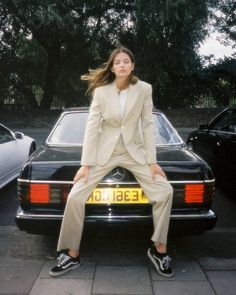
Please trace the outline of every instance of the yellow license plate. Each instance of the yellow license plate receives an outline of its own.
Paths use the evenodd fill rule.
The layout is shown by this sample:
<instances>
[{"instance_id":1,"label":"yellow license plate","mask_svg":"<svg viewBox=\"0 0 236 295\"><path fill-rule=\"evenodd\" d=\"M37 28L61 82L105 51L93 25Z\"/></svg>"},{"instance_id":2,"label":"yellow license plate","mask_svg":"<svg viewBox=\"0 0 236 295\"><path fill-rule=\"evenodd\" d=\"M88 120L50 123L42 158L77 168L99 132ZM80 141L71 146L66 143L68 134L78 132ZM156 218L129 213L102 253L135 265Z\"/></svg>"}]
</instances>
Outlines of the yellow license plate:
<instances>
[{"instance_id":1,"label":"yellow license plate","mask_svg":"<svg viewBox=\"0 0 236 295\"><path fill-rule=\"evenodd\" d=\"M147 197L142 193L142 189L140 188L134 188L136 189L128 188L104 188L102 189L95 189L92 194L89 198L86 203L89 204L138 204L149 203Z\"/></svg>"}]
</instances>

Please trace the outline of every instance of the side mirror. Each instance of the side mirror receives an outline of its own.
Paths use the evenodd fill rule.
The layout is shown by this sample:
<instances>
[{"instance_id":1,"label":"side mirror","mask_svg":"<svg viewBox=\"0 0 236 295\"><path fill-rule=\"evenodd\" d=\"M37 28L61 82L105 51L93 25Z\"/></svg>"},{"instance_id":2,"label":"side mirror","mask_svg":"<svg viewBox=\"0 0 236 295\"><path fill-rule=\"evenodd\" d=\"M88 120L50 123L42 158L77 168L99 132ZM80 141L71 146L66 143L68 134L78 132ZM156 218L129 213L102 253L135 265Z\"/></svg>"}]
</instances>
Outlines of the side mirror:
<instances>
[{"instance_id":1,"label":"side mirror","mask_svg":"<svg viewBox=\"0 0 236 295\"><path fill-rule=\"evenodd\" d=\"M202 123L198 125L198 129L200 130L209 129L209 127L208 123Z\"/></svg>"},{"instance_id":2,"label":"side mirror","mask_svg":"<svg viewBox=\"0 0 236 295\"><path fill-rule=\"evenodd\" d=\"M23 133L19 132L15 132L15 138L18 139L23 139L24 135Z\"/></svg>"}]
</instances>

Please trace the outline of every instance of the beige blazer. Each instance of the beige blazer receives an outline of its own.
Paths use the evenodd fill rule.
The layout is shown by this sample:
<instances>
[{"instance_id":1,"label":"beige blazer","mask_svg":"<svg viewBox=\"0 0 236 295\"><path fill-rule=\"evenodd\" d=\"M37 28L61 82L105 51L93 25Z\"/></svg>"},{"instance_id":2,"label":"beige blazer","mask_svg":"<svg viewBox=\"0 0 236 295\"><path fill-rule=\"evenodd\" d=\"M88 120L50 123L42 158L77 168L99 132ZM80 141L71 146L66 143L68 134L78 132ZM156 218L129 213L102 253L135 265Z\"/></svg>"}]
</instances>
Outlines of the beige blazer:
<instances>
[{"instance_id":1,"label":"beige blazer","mask_svg":"<svg viewBox=\"0 0 236 295\"><path fill-rule=\"evenodd\" d=\"M139 80L136 84L129 86L128 93L123 116L121 117L119 101L118 100L118 93L115 82L95 89L91 105L85 132L81 164L84 165L105 165L109 160L115 147L120 135L122 135L127 150L134 160L143 165L146 164L156 163L156 154L154 134L154 123L152 113L153 104L152 99L152 88L150 84Z\"/></svg>"}]
</instances>

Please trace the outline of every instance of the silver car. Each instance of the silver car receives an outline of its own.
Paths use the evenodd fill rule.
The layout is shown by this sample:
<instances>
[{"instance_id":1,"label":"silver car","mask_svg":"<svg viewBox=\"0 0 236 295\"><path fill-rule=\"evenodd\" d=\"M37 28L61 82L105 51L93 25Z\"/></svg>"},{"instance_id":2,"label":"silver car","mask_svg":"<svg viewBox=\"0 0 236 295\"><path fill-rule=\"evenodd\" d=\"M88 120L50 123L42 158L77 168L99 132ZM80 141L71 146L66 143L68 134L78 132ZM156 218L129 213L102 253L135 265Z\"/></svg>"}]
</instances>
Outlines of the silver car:
<instances>
[{"instance_id":1,"label":"silver car","mask_svg":"<svg viewBox=\"0 0 236 295\"><path fill-rule=\"evenodd\" d=\"M20 132L14 132L9 129L0 123L0 189L18 176L22 165L28 158L36 149L36 143L34 139L30 137L26 136Z\"/></svg>"}]
</instances>

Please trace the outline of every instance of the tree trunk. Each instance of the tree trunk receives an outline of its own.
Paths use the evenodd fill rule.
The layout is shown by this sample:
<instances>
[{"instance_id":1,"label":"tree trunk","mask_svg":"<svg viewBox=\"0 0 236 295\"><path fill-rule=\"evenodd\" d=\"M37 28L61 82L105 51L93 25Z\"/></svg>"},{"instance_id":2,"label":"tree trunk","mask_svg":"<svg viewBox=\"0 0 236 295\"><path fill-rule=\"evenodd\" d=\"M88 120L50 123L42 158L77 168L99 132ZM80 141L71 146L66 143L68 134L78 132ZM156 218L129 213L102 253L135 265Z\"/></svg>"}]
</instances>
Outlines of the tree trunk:
<instances>
[{"instance_id":1,"label":"tree trunk","mask_svg":"<svg viewBox=\"0 0 236 295\"><path fill-rule=\"evenodd\" d=\"M55 94L57 81L59 77L61 68L60 52L60 48L59 46L55 48L51 48L48 52L48 60L46 78L45 84L44 93L40 106L40 109L49 110L52 104L53 100Z\"/></svg>"},{"instance_id":2,"label":"tree trunk","mask_svg":"<svg viewBox=\"0 0 236 295\"><path fill-rule=\"evenodd\" d=\"M36 109L40 106L38 106L36 98L32 91L33 90L28 87L26 87L22 89L22 92L25 96L27 100L27 102L30 106L31 109Z\"/></svg>"}]
</instances>

